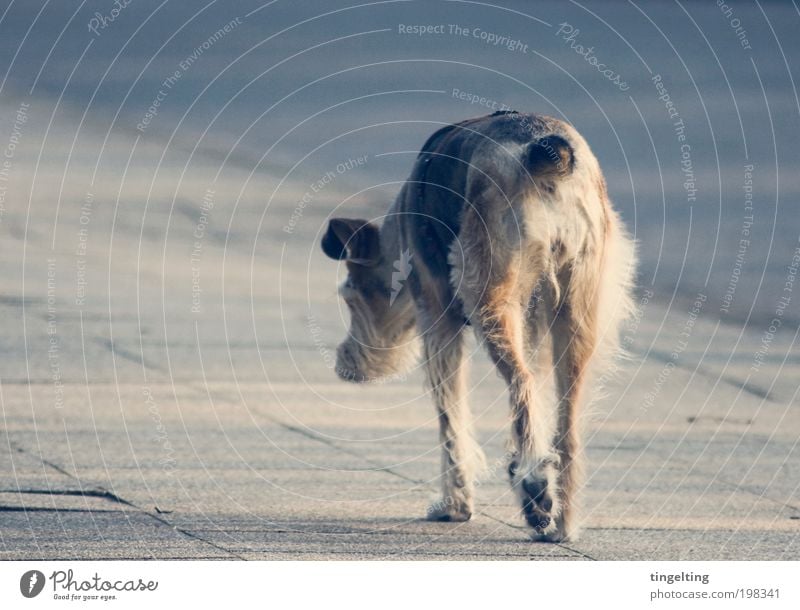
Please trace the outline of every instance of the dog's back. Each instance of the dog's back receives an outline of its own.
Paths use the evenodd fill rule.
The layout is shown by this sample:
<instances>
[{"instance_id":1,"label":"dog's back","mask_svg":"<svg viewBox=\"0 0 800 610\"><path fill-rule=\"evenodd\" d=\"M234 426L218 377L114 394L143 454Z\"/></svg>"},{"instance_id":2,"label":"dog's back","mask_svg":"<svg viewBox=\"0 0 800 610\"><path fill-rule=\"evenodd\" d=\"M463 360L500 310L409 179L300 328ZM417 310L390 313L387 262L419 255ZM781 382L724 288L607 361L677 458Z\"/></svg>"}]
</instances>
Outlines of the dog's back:
<instances>
[{"instance_id":1,"label":"dog's back","mask_svg":"<svg viewBox=\"0 0 800 610\"><path fill-rule=\"evenodd\" d=\"M477 295L485 290L489 274L501 274L514 262L509 259L514 252L525 258L517 281L548 296L546 287L552 288L557 301L562 297L558 269L579 259L597 265L594 275L604 283L582 288L594 291L604 320L598 352L611 356L617 349L617 325L633 309L629 295L634 267L634 247L608 198L605 182L597 161L584 139L572 126L551 117L507 111L467 120L439 129L425 141L397 206L406 242L417 255L417 262L425 266L420 277L428 281L449 280L448 301L463 309L468 320L477 306Z\"/></svg>"}]
</instances>

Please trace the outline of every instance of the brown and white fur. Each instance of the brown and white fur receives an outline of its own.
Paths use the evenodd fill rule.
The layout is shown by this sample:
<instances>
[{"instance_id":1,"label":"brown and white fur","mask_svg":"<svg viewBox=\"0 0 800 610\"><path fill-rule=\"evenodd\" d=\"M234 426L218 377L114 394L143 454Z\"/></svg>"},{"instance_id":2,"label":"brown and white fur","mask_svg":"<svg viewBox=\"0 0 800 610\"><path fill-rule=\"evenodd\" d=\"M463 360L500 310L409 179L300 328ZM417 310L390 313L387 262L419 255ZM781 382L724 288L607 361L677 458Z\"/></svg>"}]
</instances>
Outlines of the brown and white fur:
<instances>
[{"instance_id":1,"label":"brown and white fur","mask_svg":"<svg viewBox=\"0 0 800 610\"><path fill-rule=\"evenodd\" d=\"M634 246L612 206L598 162L583 138L567 123L540 115L503 112L447 126L433 134L423 147L408 178L380 228L365 220L333 218L321 243L326 255L346 262L349 276L340 291L351 312L351 330L337 352L337 373L345 380L362 382L400 372L416 361L415 346L421 336L426 371L439 419L442 448L442 498L427 515L434 520L465 521L474 511L474 481L483 456L472 434L466 395L464 330L471 325L509 388L511 409L512 453L508 470L524 516L541 540L560 541L576 537L575 497L581 481L582 444L579 423L580 406L593 373L617 353L619 324L632 312L631 288L635 265ZM411 255L411 273L398 293L392 280L403 252Z\"/></svg>"}]
</instances>

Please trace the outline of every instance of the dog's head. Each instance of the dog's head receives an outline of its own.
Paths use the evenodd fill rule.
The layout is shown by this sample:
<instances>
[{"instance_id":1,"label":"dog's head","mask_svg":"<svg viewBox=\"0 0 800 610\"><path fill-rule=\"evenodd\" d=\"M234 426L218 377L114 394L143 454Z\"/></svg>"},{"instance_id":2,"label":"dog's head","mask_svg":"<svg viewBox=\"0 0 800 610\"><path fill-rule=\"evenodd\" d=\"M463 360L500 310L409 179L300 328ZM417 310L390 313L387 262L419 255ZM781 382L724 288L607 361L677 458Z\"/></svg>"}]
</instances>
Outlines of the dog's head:
<instances>
[{"instance_id":1,"label":"dog's head","mask_svg":"<svg viewBox=\"0 0 800 610\"><path fill-rule=\"evenodd\" d=\"M402 371L411 363L416 352L416 328L413 303L402 283L398 284L397 274L408 276L410 269L397 272L398 263L382 253L380 228L366 220L334 218L330 222L321 244L323 252L332 259L345 261L348 271L347 279L338 289L350 312L350 331L337 350L336 371L340 378L354 382L374 381Z\"/></svg>"}]
</instances>

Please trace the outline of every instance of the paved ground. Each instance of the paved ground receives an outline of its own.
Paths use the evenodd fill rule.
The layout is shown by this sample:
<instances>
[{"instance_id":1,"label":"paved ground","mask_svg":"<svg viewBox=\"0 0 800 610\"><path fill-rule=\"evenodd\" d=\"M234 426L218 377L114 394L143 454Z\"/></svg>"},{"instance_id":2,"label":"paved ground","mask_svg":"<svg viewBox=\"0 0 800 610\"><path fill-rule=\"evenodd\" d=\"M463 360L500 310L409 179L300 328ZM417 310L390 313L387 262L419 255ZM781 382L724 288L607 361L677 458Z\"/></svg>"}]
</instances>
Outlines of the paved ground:
<instances>
[{"instance_id":1,"label":"paved ground","mask_svg":"<svg viewBox=\"0 0 800 610\"><path fill-rule=\"evenodd\" d=\"M581 91L549 60L450 37L413 40L394 34L396 25L420 16L403 2L355 17L343 13L299 27L223 69L253 43L321 9L310 3L256 13L185 71L146 131L135 130L166 76L242 7L212 6L158 54L155 48L189 18L178 7L147 22L143 37L133 35L156 4L135 3L95 39L87 34L84 15L59 39L67 8L51 6L34 28L35 9L13 6L0 26L4 50L19 48L2 87L0 153L15 143L0 188L0 559L154 558L719 559L800 559L800 360L796 347L800 302L784 284L797 245L796 104L775 40L797 55L793 7L767 3L768 20L753 5L734 5L758 51L747 56L716 5L690 7L708 39L702 40L684 13L668 5L597 4L596 9L625 36L613 36L580 6L544 3L539 16L555 25L566 19L631 83L625 96L591 70L550 27L481 6L440 6L432 21L473 23L529 41L580 78ZM473 356L470 398L490 466L478 489L479 512L469 524L435 524L420 520L438 488L437 426L419 372L385 386L354 387L335 380L330 358L347 325L336 295L335 265L318 250L319 232L337 205L345 215L378 216L409 170L414 151L438 122L485 112L451 95L452 87L569 117L587 135L608 173L610 190L641 245L640 318L625 330L633 357L586 412L589 475L583 499L586 529L580 542L556 546L529 542L505 481L502 457L508 430L506 394L479 349ZM698 203L688 206L675 133L646 69L664 73L689 130L700 192ZM742 229L742 166L756 162L757 201L751 244L737 268ZM429 65L391 63L329 78L325 75L371 60L415 59L420 54L435 60ZM247 88L250 77L288 55L324 41L331 45L304 52ZM741 275L728 314L722 311L733 269ZM334 176L304 204L304 195L329 172ZM318 83L280 105L278 101L317 77ZM340 172L336 165L363 156L369 161ZM783 321L773 334L770 323L782 306Z\"/></svg>"},{"instance_id":2,"label":"paved ground","mask_svg":"<svg viewBox=\"0 0 800 610\"><path fill-rule=\"evenodd\" d=\"M62 390L47 379L46 359L31 346L31 379L2 380L3 433L0 472L0 558L337 558L780 559L800 559L800 514L796 396L797 362L770 362L760 376L769 383L742 385L744 360L724 350L738 339L726 328L705 323L698 321L693 347L683 352L678 367L665 369L660 353L672 348L658 344L644 357L657 325L682 323L650 304L636 336L636 355L603 400L590 406L588 421L590 476L584 499L586 526L582 541L563 545L529 543L505 482L501 461L507 429L505 394L479 352L474 356L472 401L491 467L479 486L479 514L468 524L432 524L419 519L435 492L438 467L435 422L419 376L382 387L353 387L336 381L308 335L307 344L287 349L261 346L262 374L254 346L198 341L187 322L185 342L160 361L146 345L144 369L132 334L114 340L114 349L90 339L108 321L83 313L84 341L69 334L80 329L79 321L64 321L59 328L59 365L83 371L88 379L66 378ZM192 352L208 361L237 363L233 383L221 369L189 368ZM34 300L25 306L29 326L46 324L46 304ZM19 314L22 304L5 302L3 320ZM753 338L746 335L740 353L751 356ZM777 353L789 353L785 346L773 345ZM648 408L647 392L658 394Z\"/></svg>"}]
</instances>

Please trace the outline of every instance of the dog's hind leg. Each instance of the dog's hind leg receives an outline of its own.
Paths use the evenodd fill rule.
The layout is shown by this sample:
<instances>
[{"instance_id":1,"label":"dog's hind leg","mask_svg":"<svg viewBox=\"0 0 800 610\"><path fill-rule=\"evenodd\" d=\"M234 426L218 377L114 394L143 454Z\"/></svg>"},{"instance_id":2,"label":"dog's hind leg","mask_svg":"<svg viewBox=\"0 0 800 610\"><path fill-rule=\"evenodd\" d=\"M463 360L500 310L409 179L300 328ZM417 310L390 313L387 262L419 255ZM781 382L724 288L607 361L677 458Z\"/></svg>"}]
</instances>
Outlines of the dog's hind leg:
<instances>
[{"instance_id":1,"label":"dog's hind leg","mask_svg":"<svg viewBox=\"0 0 800 610\"><path fill-rule=\"evenodd\" d=\"M555 372L557 400L557 429L555 437L555 445L560 467L559 478L561 511L556 520L556 529L545 537L551 541L561 541L576 538L578 529L577 518L576 493L581 483L583 472L583 456L582 437L579 421L582 389L585 381L589 362L595 349L597 338L597 313L595 305L596 286L587 270L578 269L562 274L561 281L565 298L558 308L551 325L553 348L553 363Z\"/></svg>"},{"instance_id":2,"label":"dog's hind leg","mask_svg":"<svg viewBox=\"0 0 800 610\"><path fill-rule=\"evenodd\" d=\"M491 276L476 309L478 333L485 343L490 356L509 388L512 423L512 438L514 446L514 455L509 466L512 485L519 496L526 521L538 532L543 533L554 529L554 519L560 511L557 483L557 456L552 447L553 426L552 417L547 411L550 402L538 400L537 382L526 360L524 335L526 331L525 308L520 297L522 293L529 294L528 288L519 276L519 260L505 266L505 273Z\"/></svg>"}]
</instances>

